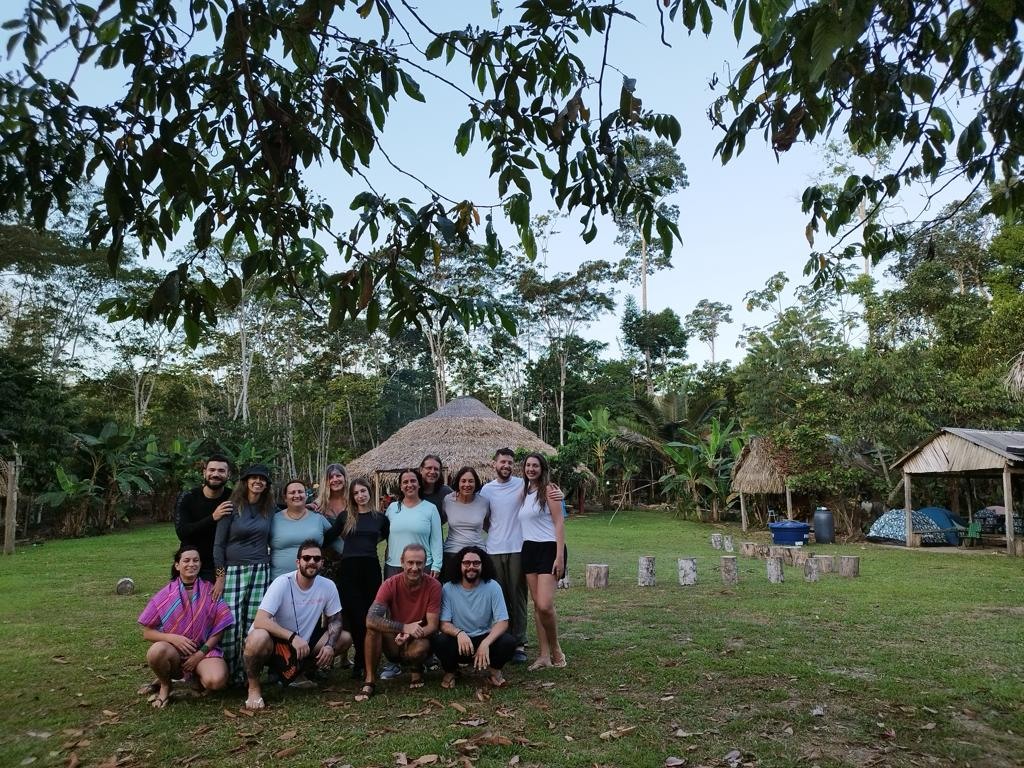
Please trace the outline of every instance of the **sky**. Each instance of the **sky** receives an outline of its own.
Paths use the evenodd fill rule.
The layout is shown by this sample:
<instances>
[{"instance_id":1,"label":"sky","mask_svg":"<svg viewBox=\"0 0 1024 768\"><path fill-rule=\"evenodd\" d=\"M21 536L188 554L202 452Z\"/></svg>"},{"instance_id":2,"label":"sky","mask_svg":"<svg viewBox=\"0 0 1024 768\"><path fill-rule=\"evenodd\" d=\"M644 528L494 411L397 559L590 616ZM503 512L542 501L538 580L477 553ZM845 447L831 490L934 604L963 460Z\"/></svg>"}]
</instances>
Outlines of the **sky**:
<instances>
[{"instance_id":1,"label":"sky","mask_svg":"<svg viewBox=\"0 0 1024 768\"><path fill-rule=\"evenodd\" d=\"M637 21L617 19L611 36L604 99L606 109L617 104L622 75L635 79L645 108L674 114L682 125L682 139L676 148L686 167L690 186L675 195L683 244L673 251L673 269L655 275L649 282L648 303L652 313L671 307L682 319L702 298L732 305L733 324L723 328L716 346L717 358L738 360L744 352L735 345L744 324L763 324L767 317L745 311L743 296L762 287L770 276L781 270L790 277L792 288L808 280L801 274L811 249L803 235L808 219L800 212L800 194L823 166L819 147L799 143L778 158L758 132L749 135L746 150L725 165L713 156L718 137L705 111L718 93L708 85L714 75L725 81L742 60L743 48L737 44L727 19L716 11L716 27L710 36L688 35L680 22L665 19L667 45L661 44L656 2L631 2L622 5L637 15ZM414 73L426 97L426 105L405 99L393 109L381 142L396 164L425 180L447 197L497 203L495 181L488 178L489 158L477 144L465 158L452 149L456 128L469 115L464 101L423 73ZM623 250L614 244L615 229L610 218L599 224L599 235L589 246L580 239L576 218L569 218L550 243L547 259L551 271L572 270L583 260L620 258ZM337 213L336 230L347 230L348 202L363 186L335 167L314 167L304 172L309 185L331 203ZM489 2L462 0L458 3L430 3L421 9L435 28L457 28L468 22L490 25ZM376 188L394 198L404 194L420 202L426 199L422 186L380 162L367 173ZM607 355L618 355L618 316L625 293L639 290L624 284L619 286L619 311L593 325L585 335L608 343ZM124 75L85 70L77 83L80 96L101 98ZM553 208L542 178L534 184L534 214ZM583 46L583 56L593 72L599 67L601 53L599 39ZM701 363L710 357L708 348L694 339L689 345L689 362ZM517 241L510 227L498 227L507 246ZM56 56L50 67L72 69L72 62ZM454 80L459 74L433 63L432 69ZM597 115L596 94L590 93L587 106ZM375 30L373 17L366 24L366 35ZM344 268L339 256L330 266ZM173 246L184 245L184 235Z\"/></svg>"}]
</instances>

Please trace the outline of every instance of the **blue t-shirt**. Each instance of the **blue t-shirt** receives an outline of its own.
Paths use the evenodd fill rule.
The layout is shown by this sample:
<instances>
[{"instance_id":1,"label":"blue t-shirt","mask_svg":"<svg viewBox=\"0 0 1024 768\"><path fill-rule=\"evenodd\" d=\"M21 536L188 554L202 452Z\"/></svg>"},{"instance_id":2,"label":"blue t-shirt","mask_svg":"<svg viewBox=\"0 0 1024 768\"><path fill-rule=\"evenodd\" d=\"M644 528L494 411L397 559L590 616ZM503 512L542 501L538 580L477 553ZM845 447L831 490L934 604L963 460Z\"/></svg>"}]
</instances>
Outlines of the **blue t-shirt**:
<instances>
[{"instance_id":1,"label":"blue t-shirt","mask_svg":"<svg viewBox=\"0 0 1024 768\"><path fill-rule=\"evenodd\" d=\"M480 581L475 589L466 589L458 582L448 582L443 585L440 620L449 622L472 637L488 634L496 622L509 620L500 585L496 580Z\"/></svg>"},{"instance_id":2,"label":"blue t-shirt","mask_svg":"<svg viewBox=\"0 0 1024 768\"><path fill-rule=\"evenodd\" d=\"M271 579L275 579L291 571L295 571L298 546L308 539L313 539L322 545L325 533L331 528L332 523L319 513L310 511L300 520L292 520L283 510L276 513L273 518L270 540L271 558Z\"/></svg>"}]
</instances>

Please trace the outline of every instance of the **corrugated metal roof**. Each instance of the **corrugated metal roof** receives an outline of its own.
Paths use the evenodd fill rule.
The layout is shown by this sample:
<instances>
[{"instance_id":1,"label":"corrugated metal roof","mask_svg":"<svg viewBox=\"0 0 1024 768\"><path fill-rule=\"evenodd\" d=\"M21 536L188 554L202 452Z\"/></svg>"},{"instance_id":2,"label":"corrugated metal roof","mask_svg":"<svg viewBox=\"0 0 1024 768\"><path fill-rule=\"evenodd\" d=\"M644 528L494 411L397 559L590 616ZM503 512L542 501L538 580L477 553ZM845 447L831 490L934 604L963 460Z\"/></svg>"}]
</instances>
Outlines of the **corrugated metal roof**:
<instances>
[{"instance_id":1,"label":"corrugated metal roof","mask_svg":"<svg viewBox=\"0 0 1024 768\"><path fill-rule=\"evenodd\" d=\"M947 442L952 437L989 452L993 457L985 465L985 469L1000 469L1004 462L1016 466L1024 466L1024 455L1010 451L1010 447L1024 447L1024 432L972 429L945 427L923 441L893 464L891 469L902 469L906 463L921 463L910 461L934 444L944 443L946 447L939 450L949 461L934 462L929 459L926 463L934 464L934 473L982 470L982 466L956 467L960 462L948 455L947 450L955 451L955 445Z\"/></svg>"}]
</instances>

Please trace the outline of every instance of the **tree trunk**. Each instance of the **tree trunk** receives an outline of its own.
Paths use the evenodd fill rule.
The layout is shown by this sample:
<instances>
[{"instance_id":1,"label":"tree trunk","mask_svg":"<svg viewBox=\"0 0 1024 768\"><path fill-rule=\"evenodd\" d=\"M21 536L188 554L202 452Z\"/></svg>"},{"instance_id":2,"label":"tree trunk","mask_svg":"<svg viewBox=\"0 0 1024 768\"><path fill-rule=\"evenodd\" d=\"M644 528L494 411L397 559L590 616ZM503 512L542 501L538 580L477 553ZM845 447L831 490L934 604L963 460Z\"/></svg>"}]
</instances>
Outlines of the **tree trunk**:
<instances>
[{"instance_id":1,"label":"tree trunk","mask_svg":"<svg viewBox=\"0 0 1024 768\"><path fill-rule=\"evenodd\" d=\"M734 552L734 544L733 537L728 535L724 535L722 541L724 551L730 553Z\"/></svg>"},{"instance_id":2,"label":"tree trunk","mask_svg":"<svg viewBox=\"0 0 1024 768\"><path fill-rule=\"evenodd\" d=\"M852 578L859 576L859 556L845 556L840 556L839 571L839 575L843 577Z\"/></svg>"},{"instance_id":3,"label":"tree trunk","mask_svg":"<svg viewBox=\"0 0 1024 768\"><path fill-rule=\"evenodd\" d=\"M819 579L819 560L815 557L809 557L804 564L804 577L806 582L817 582Z\"/></svg>"},{"instance_id":4,"label":"tree trunk","mask_svg":"<svg viewBox=\"0 0 1024 768\"><path fill-rule=\"evenodd\" d=\"M609 581L609 566L605 564L587 564L586 569L586 586L589 588L607 588Z\"/></svg>"},{"instance_id":5,"label":"tree trunk","mask_svg":"<svg viewBox=\"0 0 1024 768\"><path fill-rule=\"evenodd\" d=\"M776 584L784 582L784 576L783 559L778 557L771 557L766 560L766 569L768 581Z\"/></svg>"},{"instance_id":6,"label":"tree trunk","mask_svg":"<svg viewBox=\"0 0 1024 768\"><path fill-rule=\"evenodd\" d=\"M722 550L723 546L723 534L719 533L715 533L710 535L710 542L712 547L717 550Z\"/></svg>"},{"instance_id":7,"label":"tree trunk","mask_svg":"<svg viewBox=\"0 0 1024 768\"><path fill-rule=\"evenodd\" d=\"M739 579L738 575L737 560L736 556L722 556L720 563L721 576L723 584L728 585L734 585L738 584Z\"/></svg>"}]
</instances>

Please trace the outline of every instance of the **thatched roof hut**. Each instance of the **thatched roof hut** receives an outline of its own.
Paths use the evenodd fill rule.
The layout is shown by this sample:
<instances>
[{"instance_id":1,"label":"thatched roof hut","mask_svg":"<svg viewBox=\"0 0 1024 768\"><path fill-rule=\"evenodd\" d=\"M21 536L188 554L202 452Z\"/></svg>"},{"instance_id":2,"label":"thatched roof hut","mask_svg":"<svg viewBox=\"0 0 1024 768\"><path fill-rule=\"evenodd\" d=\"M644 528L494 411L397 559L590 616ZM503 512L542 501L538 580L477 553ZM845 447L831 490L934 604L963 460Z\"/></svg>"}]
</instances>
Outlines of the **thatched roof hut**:
<instances>
[{"instance_id":1,"label":"thatched roof hut","mask_svg":"<svg viewBox=\"0 0 1024 768\"><path fill-rule=\"evenodd\" d=\"M781 457L767 438L758 436L752 438L743 448L733 468L731 490L736 493L755 494L786 494L785 471L782 466Z\"/></svg>"},{"instance_id":2,"label":"thatched roof hut","mask_svg":"<svg viewBox=\"0 0 1024 768\"><path fill-rule=\"evenodd\" d=\"M463 466L473 466L484 481L494 478L491 464L494 453L499 448L523 449L553 455L557 450L525 427L501 417L475 398L464 396L454 399L433 413L406 425L380 445L348 463L349 477L363 476L374 479L374 485L389 481L403 469L418 466L424 455L435 454L441 456L446 476Z\"/></svg>"}]
</instances>

